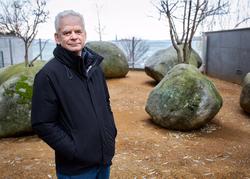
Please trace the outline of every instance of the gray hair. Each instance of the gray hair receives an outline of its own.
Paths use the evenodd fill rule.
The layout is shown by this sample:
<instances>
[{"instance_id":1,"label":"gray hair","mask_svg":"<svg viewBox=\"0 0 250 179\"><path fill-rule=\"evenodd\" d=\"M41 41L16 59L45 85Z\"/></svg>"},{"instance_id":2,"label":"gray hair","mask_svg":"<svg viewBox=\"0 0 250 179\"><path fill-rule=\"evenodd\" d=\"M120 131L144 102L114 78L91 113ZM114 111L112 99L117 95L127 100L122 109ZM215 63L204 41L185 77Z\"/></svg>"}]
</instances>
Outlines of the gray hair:
<instances>
[{"instance_id":1,"label":"gray hair","mask_svg":"<svg viewBox=\"0 0 250 179\"><path fill-rule=\"evenodd\" d=\"M64 17L71 16L75 16L80 18L82 23L83 28L85 31L85 25L83 16L79 13L72 10L67 10L63 11L57 14L57 16L55 18L55 29L57 33L59 30L60 20Z\"/></svg>"}]
</instances>

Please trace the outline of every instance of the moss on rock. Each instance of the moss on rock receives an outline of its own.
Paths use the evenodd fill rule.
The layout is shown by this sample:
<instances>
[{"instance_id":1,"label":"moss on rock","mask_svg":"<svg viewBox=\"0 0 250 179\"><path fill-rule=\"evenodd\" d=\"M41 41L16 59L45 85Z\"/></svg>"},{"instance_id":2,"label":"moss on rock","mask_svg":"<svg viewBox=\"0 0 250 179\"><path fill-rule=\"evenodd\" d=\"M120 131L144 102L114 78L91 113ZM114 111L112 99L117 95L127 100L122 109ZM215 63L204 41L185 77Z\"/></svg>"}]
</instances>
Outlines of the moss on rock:
<instances>
[{"instance_id":1,"label":"moss on rock","mask_svg":"<svg viewBox=\"0 0 250 179\"><path fill-rule=\"evenodd\" d=\"M154 79L158 82L160 82L164 77L175 65L179 64L177 56L177 53L173 46L168 47L170 48L160 50L155 53L146 61L145 66L145 70L146 74ZM196 51L192 49L189 61L189 65L190 64L196 67L200 67L202 63L202 61L197 52L194 52Z\"/></svg>"},{"instance_id":2,"label":"moss on rock","mask_svg":"<svg viewBox=\"0 0 250 179\"><path fill-rule=\"evenodd\" d=\"M240 96L240 105L243 110L248 113L250 113L250 73L247 73L243 80L241 93Z\"/></svg>"},{"instance_id":3,"label":"moss on rock","mask_svg":"<svg viewBox=\"0 0 250 179\"><path fill-rule=\"evenodd\" d=\"M94 42L89 42L85 45L99 54L104 57L104 59L101 64L101 66L105 75L105 77L110 78L114 78L125 77L129 70L128 62L127 61L125 55L121 49L120 49L114 44L110 42L106 42L102 41L103 42L92 41Z\"/></svg>"},{"instance_id":4,"label":"moss on rock","mask_svg":"<svg viewBox=\"0 0 250 179\"><path fill-rule=\"evenodd\" d=\"M30 121L31 105L31 100L32 96L33 84L34 77L37 72L46 62L41 61L37 61L34 67L25 67L23 63L15 65L1 69L0 74L0 137L7 137L21 134L33 131L32 130Z\"/></svg>"},{"instance_id":5,"label":"moss on rock","mask_svg":"<svg viewBox=\"0 0 250 179\"><path fill-rule=\"evenodd\" d=\"M183 64L179 64L169 71L169 72L162 80L153 90L150 94L146 106L146 110L150 115L154 122L164 127L180 130L190 130L198 128L205 124L213 118L222 106L222 99L220 95L213 84L192 65Z\"/></svg>"}]
</instances>

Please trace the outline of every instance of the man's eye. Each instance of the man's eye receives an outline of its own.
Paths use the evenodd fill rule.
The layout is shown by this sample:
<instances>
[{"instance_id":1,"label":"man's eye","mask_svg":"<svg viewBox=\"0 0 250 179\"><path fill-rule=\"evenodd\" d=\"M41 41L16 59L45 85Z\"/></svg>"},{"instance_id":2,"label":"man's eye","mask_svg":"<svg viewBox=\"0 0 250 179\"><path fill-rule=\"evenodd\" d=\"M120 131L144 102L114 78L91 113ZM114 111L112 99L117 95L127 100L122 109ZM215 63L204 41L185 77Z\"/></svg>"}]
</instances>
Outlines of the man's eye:
<instances>
[{"instance_id":1,"label":"man's eye","mask_svg":"<svg viewBox=\"0 0 250 179\"><path fill-rule=\"evenodd\" d=\"M71 33L72 32L64 32L63 35L69 36Z\"/></svg>"},{"instance_id":2,"label":"man's eye","mask_svg":"<svg viewBox=\"0 0 250 179\"><path fill-rule=\"evenodd\" d=\"M75 31L75 33L80 35L81 33L82 35L82 31L80 29L79 31Z\"/></svg>"}]
</instances>

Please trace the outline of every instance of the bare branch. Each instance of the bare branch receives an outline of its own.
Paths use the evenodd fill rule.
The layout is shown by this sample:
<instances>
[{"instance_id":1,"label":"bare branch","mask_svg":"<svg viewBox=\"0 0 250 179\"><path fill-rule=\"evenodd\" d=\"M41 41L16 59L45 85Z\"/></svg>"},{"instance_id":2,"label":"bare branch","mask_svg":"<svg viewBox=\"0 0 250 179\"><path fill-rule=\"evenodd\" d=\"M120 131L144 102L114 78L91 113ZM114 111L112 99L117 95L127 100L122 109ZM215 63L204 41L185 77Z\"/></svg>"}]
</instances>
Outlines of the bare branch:
<instances>
[{"instance_id":1,"label":"bare branch","mask_svg":"<svg viewBox=\"0 0 250 179\"><path fill-rule=\"evenodd\" d=\"M144 41L140 39L133 37L132 38L124 39L120 40L119 43L125 53L127 58L130 63L132 63L134 69L134 65L138 60L142 59L146 52L149 48L148 44Z\"/></svg>"},{"instance_id":2,"label":"bare branch","mask_svg":"<svg viewBox=\"0 0 250 179\"><path fill-rule=\"evenodd\" d=\"M235 28L236 28L243 23L249 20L250 20L250 17L248 17L244 19L237 23L234 27Z\"/></svg>"},{"instance_id":3,"label":"bare branch","mask_svg":"<svg viewBox=\"0 0 250 179\"><path fill-rule=\"evenodd\" d=\"M185 3L184 6L184 10L183 23L183 33L181 39L181 43L183 41L186 33L186 28L185 30L186 26L186 21L187 7L187 1L183 2Z\"/></svg>"},{"instance_id":4,"label":"bare branch","mask_svg":"<svg viewBox=\"0 0 250 179\"><path fill-rule=\"evenodd\" d=\"M11 1L7 3L2 1L0 3L0 27L2 30L3 28L6 33L14 33L15 35L23 40L25 48L25 61L26 67L28 64L28 50L32 42L36 36L38 32L38 25L47 21L49 12L45 10L46 5L46 1L44 0L36 0L36 3L34 4L27 0L11 0Z\"/></svg>"},{"instance_id":5,"label":"bare branch","mask_svg":"<svg viewBox=\"0 0 250 179\"><path fill-rule=\"evenodd\" d=\"M46 40L43 45L41 49L39 54L34 58L33 58L29 64L30 67L35 65L32 64L41 56L41 55L45 47L49 40Z\"/></svg>"},{"instance_id":6,"label":"bare branch","mask_svg":"<svg viewBox=\"0 0 250 179\"><path fill-rule=\"evenodd\" d=\"M156 7L159 13L165 16L169 25L169 31L171 40L173 45L177 52L179 62L183 62L187 63L189 59L190 54L191 44L193 38L195 34L198 27L203 20L210 16L214 16L220 14L224 14L228 13L227 9L228 5L228 0L219 0L215 3L208 3L208 0L159 0L159 4ZM182 43L184 48L183 51L183 55L178 45L181 45Z\"/></svg>"},{"instance_id":7,"label":"bare branch","mask_svg":"<svg viewBox=\"0 0 250 179\"><path fill-rule=\"evenodd\" d=\"M100 14L100 12L103 6L99 6L96 2L95 7L96 5L97 20L97 25L96 32L98 33L99 37L99 41L102 41L102 37L105 27L106 26L102 26Z\"/></svg>"}]
</instances>

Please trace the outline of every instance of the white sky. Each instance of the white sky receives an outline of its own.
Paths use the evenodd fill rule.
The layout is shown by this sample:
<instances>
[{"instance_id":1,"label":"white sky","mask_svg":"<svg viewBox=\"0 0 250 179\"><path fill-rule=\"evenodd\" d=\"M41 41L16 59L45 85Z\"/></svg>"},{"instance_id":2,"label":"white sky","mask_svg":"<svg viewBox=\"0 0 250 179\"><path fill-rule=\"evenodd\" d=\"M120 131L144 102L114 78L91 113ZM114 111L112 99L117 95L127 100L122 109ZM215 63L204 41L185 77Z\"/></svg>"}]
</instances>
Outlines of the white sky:
<instances>
[{"instance_id":1,"label":"white sky","mask_svg":"<svg viewBox=\"0 0 250 179\"><path fill-rule=\"evenodd\" d=\"M50 13L50 18L47 23L43 24L39 26L39 32L36 38L48 38L53 39L54 29L54 19L56 14L64 10L71 9L77 11L83 15L85 20L85 24L87 32L87 40L97 40L99 39L98 35L96 31L97 25L97 16L96 3L102 6L100 13L101 22L105 27L103 36L103 40L114 40L117 34L118 39L124 38L128 38L134 36L138 38L156 40L160 40L169 39L169 33L166 24L163 20L159 21L159 15L156 9L152 4L152 0L86 0L49 0L47 4L47 8Z\"/></svg>"}]
</instances>

